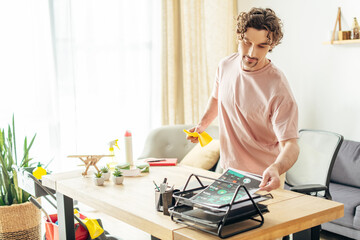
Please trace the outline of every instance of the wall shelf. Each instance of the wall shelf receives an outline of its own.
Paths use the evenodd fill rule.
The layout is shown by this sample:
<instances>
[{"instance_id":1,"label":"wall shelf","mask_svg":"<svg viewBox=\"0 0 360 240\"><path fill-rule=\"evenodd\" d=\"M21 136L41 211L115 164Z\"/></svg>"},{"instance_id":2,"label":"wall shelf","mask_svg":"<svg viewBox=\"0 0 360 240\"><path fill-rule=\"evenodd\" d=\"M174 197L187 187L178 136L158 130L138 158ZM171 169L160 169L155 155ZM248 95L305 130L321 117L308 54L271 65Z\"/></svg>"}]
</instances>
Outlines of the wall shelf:
<instances>
[{"instance_id":1,"label":"wall shelf","mask_svg":"<svg viewBox=\"0 0 360 240\"><path fill-rule=\"evenodd\" d=\"M360 43L360 39L354 39L350 40L345 40L337 41L333 41L333 45L348 44ZM323 42L324 45L331 45L331 42L329 41L327 42Z\"/></svg>"}]
</instances>

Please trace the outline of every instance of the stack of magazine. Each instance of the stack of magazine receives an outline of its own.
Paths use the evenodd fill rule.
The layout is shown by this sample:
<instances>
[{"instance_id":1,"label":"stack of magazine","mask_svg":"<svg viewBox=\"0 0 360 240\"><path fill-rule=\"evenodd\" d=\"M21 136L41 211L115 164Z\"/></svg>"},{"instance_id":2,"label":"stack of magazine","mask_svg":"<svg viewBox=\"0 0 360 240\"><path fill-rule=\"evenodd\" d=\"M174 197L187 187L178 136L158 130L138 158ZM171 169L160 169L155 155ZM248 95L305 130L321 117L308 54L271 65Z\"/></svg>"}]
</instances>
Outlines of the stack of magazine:
<instances>
[{"instance_id":1,"label":"stack of magazine","mask_svg":"<svg viewBox=\"0 0 360 240\"><path fill-rule=\"evenodd\" d=\"M201 187L189 189L184 188L182 192L175 193L174 196L177 201L174 207L170 209L171 217L174 221L183 223L187 225L216 235L223 238L227 237L259 227L263 224L264 219L262 214L268 212L267 206L259 203L272 197L270 194L264 196L256 194L259 189L259 185L261 181L261 176L229 168L218 179L214 179L194 174L189 177L188 183L193 176L199 181ZM243 229L237 227L237 230L226 234L223 233L223 227L250 219L256 223L251 226ZM214 180L210 185L204 186L199 178L205 178Z\"/></svg>"}]
</instances>

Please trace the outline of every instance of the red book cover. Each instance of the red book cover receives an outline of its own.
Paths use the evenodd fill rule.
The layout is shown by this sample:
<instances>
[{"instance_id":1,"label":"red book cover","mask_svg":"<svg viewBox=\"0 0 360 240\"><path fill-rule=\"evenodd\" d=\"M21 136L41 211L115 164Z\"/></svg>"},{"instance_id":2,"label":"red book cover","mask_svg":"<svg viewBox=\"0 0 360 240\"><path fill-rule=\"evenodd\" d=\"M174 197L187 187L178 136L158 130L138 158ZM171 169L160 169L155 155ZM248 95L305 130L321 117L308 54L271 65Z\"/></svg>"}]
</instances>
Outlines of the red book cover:
<instances>
[{"instance_id":1,"label":"red book cover","mask_svg":"<svg viewBox=\"0 0 360 240\"><path fill-rule=\"evenodd\" d=\"M177 162L177 158L149 158L144 160L145 162L149 163L150 166L176 166Z\"/></svg>"}]
</instances>

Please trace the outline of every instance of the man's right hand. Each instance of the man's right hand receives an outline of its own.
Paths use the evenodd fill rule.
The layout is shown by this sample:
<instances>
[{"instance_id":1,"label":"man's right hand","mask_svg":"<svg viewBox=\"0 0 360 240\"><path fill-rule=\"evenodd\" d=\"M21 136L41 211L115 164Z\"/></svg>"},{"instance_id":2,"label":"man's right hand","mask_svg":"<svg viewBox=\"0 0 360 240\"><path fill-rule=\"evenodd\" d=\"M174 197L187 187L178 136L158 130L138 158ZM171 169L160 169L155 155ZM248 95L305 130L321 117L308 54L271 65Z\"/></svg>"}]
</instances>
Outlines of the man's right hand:
<instances>
[{"instance_id":1,"label":"man's right hand","mask_svg":"<svg viewBox=\"0 0 360 240\"><path fill-rule=\"evenodd\" d=\"M218 104L218 99L212 96L209 99L205 112L203 116L196 126L188 130L190 133L196 132L200 134L205 131L205 130L217 116L218 114L218 108L217 110ZM199 141L197 137L195 137L187 136L187 139L191 141L193 143L198 143Z\"/></svg>"},{"instance_id":2,"label":"man's right hand","mask_svg":"<svg viewBox=\"0 0 360 240\"><path fill-rule=\"evenodd\" d=\"M196 126L188 130L188 131L192 133L192 132L196 132L200 134L205 130L203 129L202 128L202 127L198 125L199 126ZM193 143L197 143L199 142L198 137L187 136L187 140L189 140Z\"/></svg>"}]
</instances>

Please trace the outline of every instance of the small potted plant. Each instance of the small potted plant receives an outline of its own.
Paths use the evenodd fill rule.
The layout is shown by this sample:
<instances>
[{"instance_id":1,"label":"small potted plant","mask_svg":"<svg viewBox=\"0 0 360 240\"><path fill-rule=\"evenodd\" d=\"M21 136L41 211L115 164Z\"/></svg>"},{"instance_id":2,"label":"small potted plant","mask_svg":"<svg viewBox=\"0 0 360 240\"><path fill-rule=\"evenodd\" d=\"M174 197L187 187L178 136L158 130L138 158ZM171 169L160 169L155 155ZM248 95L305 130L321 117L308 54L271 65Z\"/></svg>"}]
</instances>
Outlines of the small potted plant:
<instances>
[{"instance_id":1,"label":"small potted plant","mask_svg":"<svg viewBox=\"0 0 360 240\"><path fill-rule=\"evenodd\" d=\"M94 180L95 185L100 186L102 186L104 184L104 180L105 182L103 175L102 177L102 173L100 170L99 172L95 172L94 175L95 175Z\"/></svg>"},{"instance_id":2,"label":"small potted plant","mask_svg":"<svg viewBox=\"0 0 360 240\"><path fill-rule=\"evenodd\" d=\"M108 181L110 177L110 175L109 168L105 166L100 169L100 170L102 174L102 177L103 175L105 181Z\"/></svg>"},{"instance_id":3,"label":"small potted plant","mask_svg":"<svg viewBox=\"0 0 360 240\"><path fill-rule=\"evenodd\" d=\"M119 169L115 169L115 171L113 173L112 179L115 184L122 184L124 179L124 176L123 176L121 171Z\"/></svg>"}]
</instances>

